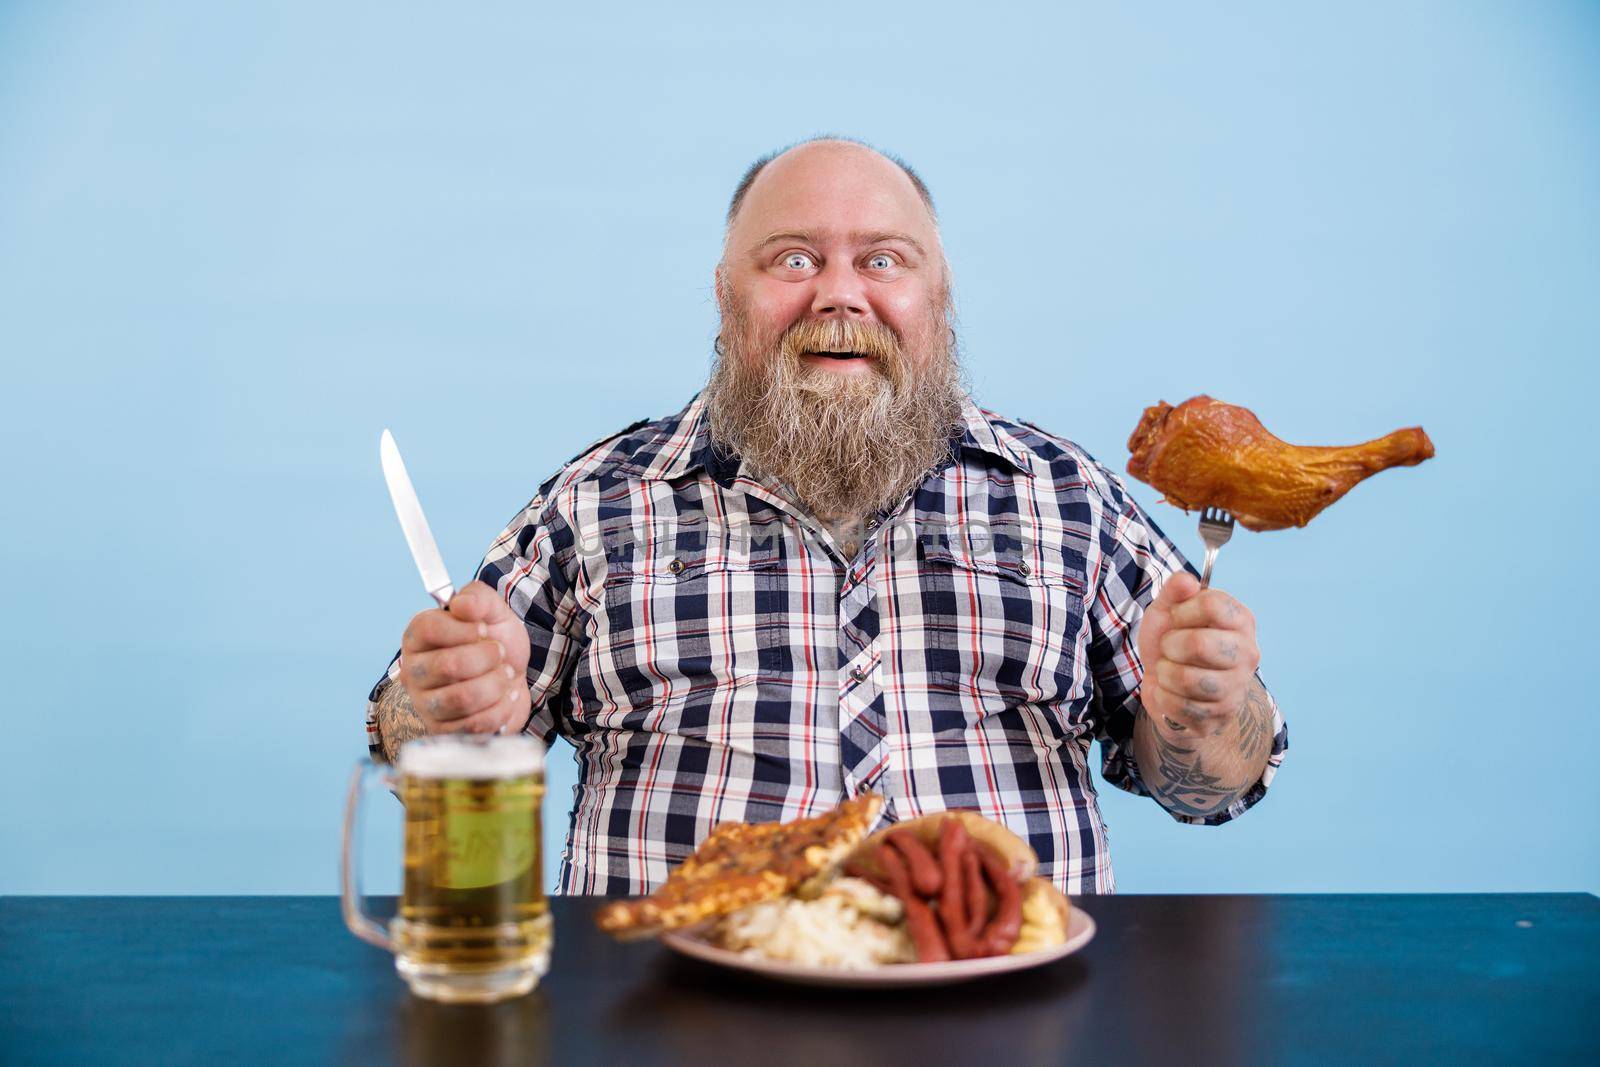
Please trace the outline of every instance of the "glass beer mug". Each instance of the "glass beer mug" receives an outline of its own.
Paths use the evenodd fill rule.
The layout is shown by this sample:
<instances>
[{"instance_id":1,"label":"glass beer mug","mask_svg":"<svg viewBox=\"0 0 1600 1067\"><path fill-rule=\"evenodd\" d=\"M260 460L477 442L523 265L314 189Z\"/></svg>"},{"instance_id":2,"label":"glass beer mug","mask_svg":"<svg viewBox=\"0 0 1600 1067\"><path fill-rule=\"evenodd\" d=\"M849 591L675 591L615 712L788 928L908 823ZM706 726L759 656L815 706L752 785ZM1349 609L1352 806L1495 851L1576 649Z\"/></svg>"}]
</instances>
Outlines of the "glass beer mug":
<instances>
[{"instance_id":1,"label":"glass beer mug","mask_svg":"<svg viewBox=\"0 0 1600 1067\"><path fill-rule=\"evenodd\" d=\"M342 910L348 928L360 938L395 953L397 970L416 995L443 1002L492 1002L528 993L548 970L552 933L542 879L540 810L544 788L543 745L528 736L444 734L415 739L402 745L395 767L363 762L352 775L346 807L342 853ZM375 780L397 790L404 805L404 878L398 913L385 927L362 910L358 849L359 810L365 787Z\"/></svg>"}]
</instances>

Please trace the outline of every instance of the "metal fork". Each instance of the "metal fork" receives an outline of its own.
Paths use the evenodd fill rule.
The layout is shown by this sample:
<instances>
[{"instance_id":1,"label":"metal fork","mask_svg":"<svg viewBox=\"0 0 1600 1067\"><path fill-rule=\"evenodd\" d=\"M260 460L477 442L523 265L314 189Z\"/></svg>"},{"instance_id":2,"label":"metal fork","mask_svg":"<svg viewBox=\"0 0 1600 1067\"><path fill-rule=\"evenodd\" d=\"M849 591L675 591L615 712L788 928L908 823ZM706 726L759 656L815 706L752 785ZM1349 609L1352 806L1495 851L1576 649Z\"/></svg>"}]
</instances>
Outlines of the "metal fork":
<instances>
[{"instance_id":1,"label":"metal fork","mask_svg":"<svg viewBox=\"0 0 1600 1067\"><path fill-rule=\"evenodd\" d=\"M1228 511L1218 508L1203 508L1199 522L1199 534L1206 547L1202 579L1202 588L1209 587L1213 566L1220 549L1231 537L1235 522L1234 518Z\"/></svg>"}]
</instances>

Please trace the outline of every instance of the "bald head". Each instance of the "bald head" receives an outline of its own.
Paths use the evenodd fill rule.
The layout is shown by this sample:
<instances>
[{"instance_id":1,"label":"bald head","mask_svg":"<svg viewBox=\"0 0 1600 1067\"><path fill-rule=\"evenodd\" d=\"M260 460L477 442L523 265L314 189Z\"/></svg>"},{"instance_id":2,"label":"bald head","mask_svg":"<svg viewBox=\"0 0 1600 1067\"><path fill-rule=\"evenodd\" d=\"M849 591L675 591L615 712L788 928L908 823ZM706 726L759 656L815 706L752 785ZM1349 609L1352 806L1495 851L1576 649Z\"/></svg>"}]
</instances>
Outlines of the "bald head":
<instances>
[{"instance_id":1,"label":"bald head","mask_svg":"<svg viewBox=\"0 0 1600 1067\"><path fill-rule=\"evenodd\" d=\"M857 139L832 135L820 135L764 155L749 166L735 189L726 214L726 225L730 230L752 185L769 164L789 154L819 145L854 147L868 151L895 165L911 184L936 226L937 215L931 193L926 184L911 166L898 156L885 152Z\"/></svg>"}]
</instances>

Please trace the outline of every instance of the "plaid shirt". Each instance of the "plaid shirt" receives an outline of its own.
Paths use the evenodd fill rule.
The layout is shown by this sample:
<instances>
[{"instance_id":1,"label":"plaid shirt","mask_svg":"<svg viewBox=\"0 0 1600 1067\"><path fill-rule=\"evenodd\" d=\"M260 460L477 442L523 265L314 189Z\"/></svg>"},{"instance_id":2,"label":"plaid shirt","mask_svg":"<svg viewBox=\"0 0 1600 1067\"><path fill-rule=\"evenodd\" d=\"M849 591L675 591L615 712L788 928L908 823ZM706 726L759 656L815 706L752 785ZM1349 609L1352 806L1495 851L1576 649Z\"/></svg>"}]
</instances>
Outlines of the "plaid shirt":
<instances>
[{"instance_id":1,"label":"plaid shirt","mask_svg":"<svg viewBox=\"0 0 1600 1067\"><path fill-rule=\"evenodd\" d=\"M556 474L492 545L478 572L525 622L533 647L527 676L534 711L525 731L550 741L559 733L575 746L579 774L559 876L562 892L636 894L653 889L719 822L787 820L815 815L864 790L884 793L889 820L952 808L975 809L1025 837L1041 857L1041 872L1070 894L1115 891L1107 839L1089 768L1091 743L1100 741L1103 777L1123 789L1146 795L1131 746L1142 668L1135 649L1136 626L1161 581L1186 563L1113 475L1070 442L968 405L950 456L895 509L870 519L854 552L776 486L712 447L699 397L678 415L636 426L587 450ZM1274 744L1263 778L1223 813L1179 821L1219 823L1241 814L1262 797L1288 744L1283 720L1274 707ZM367 703L368 744L381 759L375 701L397 674L398 656Z\"/></svg>"}]
</instances>

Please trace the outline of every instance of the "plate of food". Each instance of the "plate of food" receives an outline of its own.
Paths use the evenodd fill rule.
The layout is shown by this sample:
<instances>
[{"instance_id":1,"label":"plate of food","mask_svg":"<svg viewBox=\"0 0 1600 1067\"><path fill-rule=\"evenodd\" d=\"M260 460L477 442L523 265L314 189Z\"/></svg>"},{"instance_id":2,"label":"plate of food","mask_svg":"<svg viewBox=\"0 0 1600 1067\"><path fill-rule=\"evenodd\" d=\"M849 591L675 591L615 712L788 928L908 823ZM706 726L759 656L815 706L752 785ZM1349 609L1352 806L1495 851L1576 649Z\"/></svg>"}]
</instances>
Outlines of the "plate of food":
<instances>
[{"instance_id":1,"label":"plate of food","mask_svg":"<svg viewBox=\"0 0 1600 1067\"><path fill-rule=\"evenodd\" d=\"M1038 876L1038 858L1026 842L999 823L970 811L938 812L872 830L885 804L881 795L863 793L821 816L784 823L719 825L651 896L607 904L595 916L599 928L623 940L655 936L672 951L712 964L791 983L843 987L902 987L947 984L1046 965L1077 951L1094 936L1095 924L1048 880Z\"/></svg>"}]
</instances>

